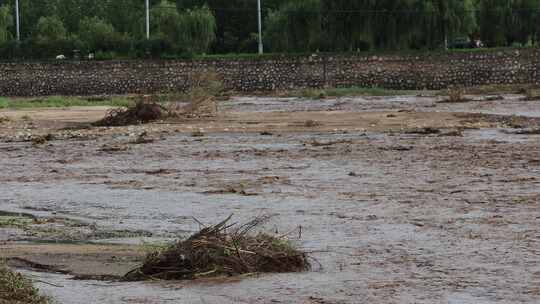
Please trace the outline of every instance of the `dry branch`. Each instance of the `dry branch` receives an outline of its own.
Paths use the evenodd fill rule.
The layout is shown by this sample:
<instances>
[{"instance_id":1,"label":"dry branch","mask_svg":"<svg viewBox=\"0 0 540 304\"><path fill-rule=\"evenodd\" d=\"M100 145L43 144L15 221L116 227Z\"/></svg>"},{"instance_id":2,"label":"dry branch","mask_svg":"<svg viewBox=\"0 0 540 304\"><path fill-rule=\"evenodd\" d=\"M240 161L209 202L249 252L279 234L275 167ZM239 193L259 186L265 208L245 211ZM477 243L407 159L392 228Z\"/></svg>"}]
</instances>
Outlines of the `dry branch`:
<instances>
[{"instance_id":1,"label":"dry branch","mask_svg":"<svg viewBox=\"0 0 540 304\"><path fill-rule=\"evenodd\" d=\"M259 217L247 223L240 225L235 223L230 224L230 217L216 225L205 227L187 239L177 242L164 250L151 253L145 259L142 265L126 274L125 279L130 280L161 279L167 280L192 279L204 276L236 275L260 272L300 272L310 268L306 253L300 251L294 248L287 240L261 233L251 235L253 229L265 222L267 217Z\"/></svg>"}]
</instances>

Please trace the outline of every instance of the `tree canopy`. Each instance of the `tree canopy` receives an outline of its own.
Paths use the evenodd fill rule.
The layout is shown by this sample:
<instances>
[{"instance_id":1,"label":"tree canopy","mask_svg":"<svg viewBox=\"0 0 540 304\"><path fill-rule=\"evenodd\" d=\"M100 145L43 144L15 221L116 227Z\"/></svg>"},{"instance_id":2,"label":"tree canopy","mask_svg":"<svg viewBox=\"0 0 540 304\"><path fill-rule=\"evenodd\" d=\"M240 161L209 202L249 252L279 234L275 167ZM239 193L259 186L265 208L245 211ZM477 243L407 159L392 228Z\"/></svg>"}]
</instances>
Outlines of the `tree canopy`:
<instances>
[{"instance_id":1,"label":"tree canopy","mask_svg":"<svg viewBox=\"0 0 540 304\"><path fill-rule=\"evenodd\" d=\"M10 40L12 36L9 30L12 25L13 21L10 10L10 6L6 5L0 7L0 43L4 43Z\"/></svg>"},{"instance_id":2,"label":"tree canopy","mask_svg":"<svg viewBox=\"0 0 540 304\"><path fill-rule=\"evenodd\" d=\"M540 0L296 0L262 0L264 43L268 51L275 52L305 52L322 51L337 52L366 50L441 49L458 38L481 39L487 46L536 45L540 36ZM81 48L89 52L114 52L126 55L151 53L156 55L194 53L238 53L255 52L257 48L257 0L151 0L151 39L145 40L145 0L20 0L21 47L39 43L49 43L51 53L55 51L54 40L63 42L57 48L58 52L71 48ZM1 51L7 45L14 45L14 16L13 1L0 0L0 57L4 56ZM35 58L34 51L17 52Z\"/></svg>"}]
</instances>

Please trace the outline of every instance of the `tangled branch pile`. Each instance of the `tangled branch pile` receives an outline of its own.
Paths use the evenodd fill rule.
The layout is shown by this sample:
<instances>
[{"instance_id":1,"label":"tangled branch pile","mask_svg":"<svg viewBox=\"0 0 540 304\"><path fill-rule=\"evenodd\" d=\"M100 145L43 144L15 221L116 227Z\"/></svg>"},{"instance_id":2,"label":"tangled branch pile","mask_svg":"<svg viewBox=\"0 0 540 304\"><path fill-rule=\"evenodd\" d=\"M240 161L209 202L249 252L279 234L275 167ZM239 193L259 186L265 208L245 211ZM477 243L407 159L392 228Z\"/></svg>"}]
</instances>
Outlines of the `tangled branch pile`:
<instances>
[{"instance_id":1,"label":"tangled branch pile","mask_svg":"<svg viewBox=\"0 0 540 304\"><path fill-rule=\"evenodd\" d=\"M93 124L97 126L121 126L145 123L165 118L169 115L168 110L156 102L140 99L132 105L126 108L117 108L109 110L105 117Z\"/></svg>"},{"instance_id":2,"label":"tangled branch pile","mask_svg":"<svg viewBox=\"0 0 540 304\"><path fill-rule=\"evenodd\" d=\"M216 115L218 110L216 98L222 93L223 89L222 83L218 74L214 72L206 72L202 73L195 73L190 80L190 87L187 93L183 94L178 98L185 102L180 103L176 101L160 100L159 95L154 97L146 96L142 98L132 105L126 108L117 108L109 110L105 117L93 124L97 126L121 126L139 124L174 117L184 117L191 118L212 117Z\"/></svg>"},{"instance_id":3,"label":"tangled branch pile","mask_svg":"<svg viewBox=\"0 0 540 304\"><path fill-rule=\"evenodd\" d=\"M192 279L207 276L232 275L261 272L300 272L310 268L306 253L297 250L286 240L263 234L249 235L253 228L264 222L267 218L258 218L244 225L228 224L231 217L216 225L204 228L184 241L180 241L163 250L149 254L144 261L142 266L131 271L124 276L126 280L162 279L167 280Z\"/></svg>"}]
</instances>

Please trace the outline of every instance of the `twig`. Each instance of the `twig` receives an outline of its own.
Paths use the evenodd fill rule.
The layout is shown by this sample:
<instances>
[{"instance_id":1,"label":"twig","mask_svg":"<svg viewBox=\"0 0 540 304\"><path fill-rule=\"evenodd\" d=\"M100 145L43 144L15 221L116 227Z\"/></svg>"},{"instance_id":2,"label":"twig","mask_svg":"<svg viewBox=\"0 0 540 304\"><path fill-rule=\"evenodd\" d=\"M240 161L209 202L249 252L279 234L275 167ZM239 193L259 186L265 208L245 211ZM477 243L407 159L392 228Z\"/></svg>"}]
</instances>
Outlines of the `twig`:
<instances>
[{"instance_id":1,"label":"twig","mask_svg":"<svg viewBox=\"0 0 540 304\"><path fill-rule=\"evenodd\" d=\"M63 285L59 285L44 281L43 280L39 280L33 279L32 281L41 283L46 284L52 286L61 288L64 287Z\"/></svg>"}]
</instances>

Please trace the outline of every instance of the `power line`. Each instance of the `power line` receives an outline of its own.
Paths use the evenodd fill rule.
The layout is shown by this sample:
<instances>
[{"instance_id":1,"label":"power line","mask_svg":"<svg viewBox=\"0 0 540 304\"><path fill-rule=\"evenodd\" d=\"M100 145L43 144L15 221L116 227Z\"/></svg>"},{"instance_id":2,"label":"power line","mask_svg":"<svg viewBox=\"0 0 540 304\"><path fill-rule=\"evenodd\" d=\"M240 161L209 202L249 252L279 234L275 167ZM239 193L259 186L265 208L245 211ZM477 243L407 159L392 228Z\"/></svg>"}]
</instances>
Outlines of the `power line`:
<instances>
[{"instance_id":1,"label":"power line","mask_svg":"<svg viewBox=\"0 0 540 304\"><path fill-rule=\"evenodd\" d=\"M435 10L403 9L394 10L382 9L361 9L339 10L303 10L305 9L297 10L281 10L279 9L275 10L268 8L261 8L261 12L280 11L290 13L295 13L302 14L306 13L329 14L355 13L370 14L422 14L429 15L438 14L439 12ZM213 7L209 7L209 11L224 12L254 12L259 10L256 8L233 8ZM488 12L501 12L501 10L496 8L491 9L472 9L460 10L459 12L467 13ZM540 11L540 7L536 7L532 8L512 8L508 9L509 13L528 11L535 12ZM179 9L175 7L170 7L154 6L151 10L166 10L170 9L175 10Z\"/></svg>"}]
</instances>

